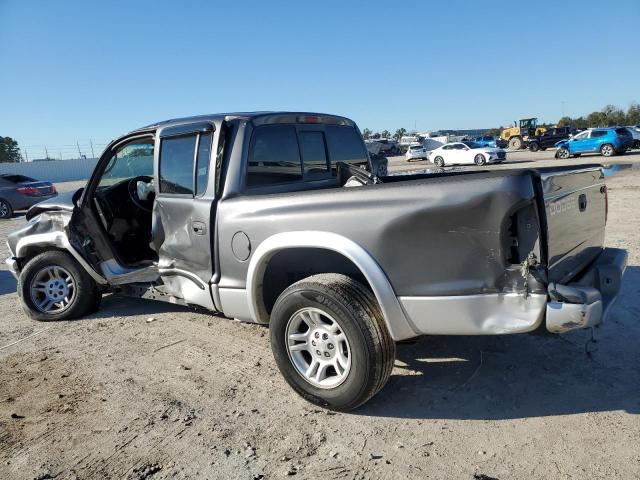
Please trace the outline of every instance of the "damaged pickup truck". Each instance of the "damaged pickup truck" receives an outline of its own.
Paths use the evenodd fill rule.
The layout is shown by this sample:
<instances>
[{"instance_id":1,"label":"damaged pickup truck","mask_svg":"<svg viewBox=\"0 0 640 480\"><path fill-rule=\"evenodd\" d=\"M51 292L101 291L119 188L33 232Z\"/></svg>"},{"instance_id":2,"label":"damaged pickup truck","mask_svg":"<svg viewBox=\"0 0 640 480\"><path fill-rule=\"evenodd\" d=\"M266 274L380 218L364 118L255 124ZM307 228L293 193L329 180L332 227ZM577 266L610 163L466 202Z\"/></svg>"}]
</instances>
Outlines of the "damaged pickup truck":
<instances>
[{"instance_id":1,"label":"damaged pickup truck","mask_svg":"<svg viewBox=\"0 0 640 480\"><path fill-rule=\"evenodd\" d=\"M32 207L24 226L8 236L12 256L7 261L19 279L18 290L27 315L43 321L79 317L98 309L102 293L112 292L203 307L222 316L269 325L272 350L279 369L294 390L312 403L346 411L363 404L384 386L394 366L395 342L422 335L496 335L546 330L556 333L598 325L606 318L617 295L627 260L626 251L603 247L607 212L607 192L602 171L598 166L487 171L464 171L377 177L360 167L370 163L360 132L352 120L334 115L283 112L208 115L160 122L129 133L107 146L85 188Z\"/></svg>"}]
</instances>

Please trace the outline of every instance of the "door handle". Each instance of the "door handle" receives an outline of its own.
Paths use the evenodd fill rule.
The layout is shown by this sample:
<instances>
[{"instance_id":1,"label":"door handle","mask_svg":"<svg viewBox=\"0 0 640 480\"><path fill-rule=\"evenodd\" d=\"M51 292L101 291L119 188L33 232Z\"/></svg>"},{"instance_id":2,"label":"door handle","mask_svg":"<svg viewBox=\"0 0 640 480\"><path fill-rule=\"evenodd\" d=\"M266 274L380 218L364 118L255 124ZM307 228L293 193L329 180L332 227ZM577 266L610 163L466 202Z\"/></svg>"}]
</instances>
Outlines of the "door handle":
<instances>
[{"instance_id":1,"label":"door handle","mask_svg":"<svg viewBox=\"0 0 640 480\"><path fill-rule=\"evenodd\" d=\"M192 229L195 234L198 235L202 235L206 234L206 226L204 222L197 221L193 221L191 225L192 225Z\"/></svg>"}]
</instances>

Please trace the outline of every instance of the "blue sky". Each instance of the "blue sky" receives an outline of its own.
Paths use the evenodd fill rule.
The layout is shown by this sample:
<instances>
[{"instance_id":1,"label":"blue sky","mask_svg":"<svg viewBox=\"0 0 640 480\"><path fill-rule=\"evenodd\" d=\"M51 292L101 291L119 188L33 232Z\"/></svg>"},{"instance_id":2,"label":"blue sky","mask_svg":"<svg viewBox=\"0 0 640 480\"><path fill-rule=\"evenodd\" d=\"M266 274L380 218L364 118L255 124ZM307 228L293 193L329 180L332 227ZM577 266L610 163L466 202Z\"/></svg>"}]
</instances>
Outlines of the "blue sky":
<instances>
[{"instance_id":1,"label":"blue sky","mask_svg":"<svg viewBox=\"0 0 640 480\"><path fill-rule=\"evenodd\" d=\"M279 1L126 1L36 1L0 0L0 135L13 137L34 156L45 144L66 154L77 140L84 146L91 139L100 145L122 133L157 120L186 115L230 111L277 109L321 111L349 116L365 127L376 130L417 127L421 130L445 128L479 128L505 125L518 118L537 115L542 121L556 121L563 112L577 117L610 103L626 108L631 101L640 101L640 64L637 60L640 1L572 1L532 3L486 1L416 2L336 1L309 2Z\"/></svg>"}]
</instances>

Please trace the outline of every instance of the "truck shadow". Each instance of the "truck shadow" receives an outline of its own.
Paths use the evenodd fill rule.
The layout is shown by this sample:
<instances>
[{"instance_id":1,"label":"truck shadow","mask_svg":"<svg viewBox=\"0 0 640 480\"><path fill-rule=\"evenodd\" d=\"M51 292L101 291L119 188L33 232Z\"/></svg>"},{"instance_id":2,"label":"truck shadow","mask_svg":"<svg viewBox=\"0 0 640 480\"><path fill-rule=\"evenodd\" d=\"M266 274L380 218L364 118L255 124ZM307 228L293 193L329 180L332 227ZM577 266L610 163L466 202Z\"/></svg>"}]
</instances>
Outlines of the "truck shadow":
<instances>
[{"instance_id":1,"label":"truck shadow","mask_svg":"<svg viewBox=\"0 0 640 480\"><path fill-rule=\"evenodd\" d=\"M640 286L640 267L629 267L625 273L622 292L605 325L595 331L596 344L589 342L591 331L579 331L557 336L531 334L485 337L421 337L413 343L398 344L396 367L388 383L376 397L355 412L360 415L424 419L459 419L492 420L561 415L620 410L635 414L640 413L640 352L637 347L640 336L640 299L636 296Z\"/></svg>"},{"instance_id":2,"label":"truck shadow","mask_svg":"<svg viewBox=\"0 0 640 480\"><path fill-rule=\"evenodd\" d=\"M17 288L17 282L15 278L11 272L7 270L0 270L0 295L15 293Z\"/></svg>"}]
</instances>

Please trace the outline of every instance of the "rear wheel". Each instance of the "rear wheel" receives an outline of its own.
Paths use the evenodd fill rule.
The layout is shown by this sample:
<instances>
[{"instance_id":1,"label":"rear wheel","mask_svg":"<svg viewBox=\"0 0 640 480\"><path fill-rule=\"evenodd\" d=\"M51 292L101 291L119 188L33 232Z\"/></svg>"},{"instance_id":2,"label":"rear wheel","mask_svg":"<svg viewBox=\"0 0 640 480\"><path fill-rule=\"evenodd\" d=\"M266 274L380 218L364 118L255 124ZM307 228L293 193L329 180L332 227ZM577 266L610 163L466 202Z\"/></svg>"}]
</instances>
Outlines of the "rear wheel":
<instances>
[{"instance_id":1,"label":"rear wheel","mask_svg":"<svg viewBox=\"0 0 640 480\"><path fill-rule=\"evenodd\" d=\"M610 144L605 144L601 146L600 151L602 155L606 157L610 157L616 154L614 147Z\"/></svg>"},{"instance_id":2,"label":"rear wheel","mask_svg":"<svg viewBox=\"0 0 640 480\"><path fill-rule=\"evenodd\" d=\"M485 164L486 160L483 154L478 154L474 157L474 161L476 165L481 166Z\"/></svg>"},{"instance_id":3,"label":"rear wheel","mask_svg":"<svg viewBox=\"0 0 640 480\"><path fill-rule=\"evenodd\" d=\"M271 313L270 334L273 355L282 374L291 387L302 397L315 404L337 410L351 410L366 402L384 386L390 376L395 357L395 344L387 329L377 302L371 291L348 276L337 274L321 274L306 278L288 287L278 298Z\"/></svg>"},{"instance_id":4,"label":"rear wheel","mask_svg":"<svg viewBox=\"0 0 640 480\"><path fill-rule=\"evenodd\" d=\"M9 202L3 199L0 199L0 219L8 219L12 218L13 214L13 210Z\"/></svg>"},{"instance_id":5,"label":"rear wheel","mask_svg":"<svg viewBox=\"0 0 640 480\"><path fill-rule=\"evenodd\" d=\"M523 144L522 139L521 137L515 136L516 137L511 137L509 141L509 148L517 150L521 149Z\"/></svg>"},{"instance_id":6,"label":"rear wheel","mask_svg":"<svg viewBox=\"0 0 640 480\"><path fill-rule=\"evenodd\" d=\"M530 151L535 152L539 150L540 148L538 142L531 142L529 145L529 147Z\"/></svg>"},{"instance_id":7,"label":"rear wheel","mask_svg":"<svg viewBox=\"0 0 640 480\"><path fill-rule=\"evenodd\" d=\"M29 317L39 320L62 320L80 317L96 310L100 302L101 294L95 282L87 272L70 256L65 252L54 250L42 253L29 260L22 270L19 278L18 289L24 310Z\"/></svg>"},{"instance_id":8,"label":"rear wheel","mask_svg":"<svg viewBox=\"0 0 640 480\"><path fill-rule=\"evenodd\" d=\"M434 164L439 167L444 167L445 163L443 157L439 156L436 156L434 160Z\"/></svg>"},{"instance_id":9,"label":"rear wheel","mask_svg":"<svg viewBox=\"0 0 640 480\"><path fill-rule=\"evenodd\" d=\"M562 147L558 149L556 153L556 158L562 159L566 159L569 158L570 154L569 150L565 147Z\"/></svg>"},{"instance_id":10,"label":"rear wheel","mask_svg":"<svg viewBox=\"0 0 640 480\"><path fill-rule=\"evenodd\" d=\"M634 140L633 144L633 148L636 149L640 149L640 140Z\"/></svg>"}]
</instances>

